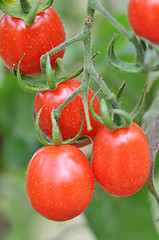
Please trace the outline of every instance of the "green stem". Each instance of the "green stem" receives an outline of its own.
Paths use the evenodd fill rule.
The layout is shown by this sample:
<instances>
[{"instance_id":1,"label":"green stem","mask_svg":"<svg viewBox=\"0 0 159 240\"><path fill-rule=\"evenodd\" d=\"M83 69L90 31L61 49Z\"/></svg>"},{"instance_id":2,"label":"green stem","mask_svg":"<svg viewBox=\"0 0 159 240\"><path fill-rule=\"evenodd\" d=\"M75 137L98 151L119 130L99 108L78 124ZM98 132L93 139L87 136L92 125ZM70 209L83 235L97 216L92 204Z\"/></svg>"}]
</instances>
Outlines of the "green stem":
<instances>
[{"instance_id":1,"label":"green stem","mask_svg":"<svg viewBox=\"0 0 159 240\"><path fill-rule=\"evenodd\" d=\"M100 106L102 119L105 126L111 131L117 130L116 129L116 127L112 119L111 118L108 107L107 106L105 99L101 99Z\"/></svg>"},{"instance_id":2,"label":"green stem","mask_svg":"<svg viewBox=\"0 0 159 240\"><path fill-rule=\"evenodd\" d=\"M99 0L88 0L88 4L89 8L94 9L95 11L95 9L102 13L116 28L121 32L135 45L136 51L136 56L137 60L136 62L136 66L141 66L145 67L145 65L143 65L144 61L144 52L143 48L138 39L134 34L134 33L127 31L124 26L117 21L100 3ZM90 75L96 80L100 87L103 91L107 100L110 102L113 108L118 109L120 108L120 104L119 104L117 99L115 95L110 91L106 84L99 75L94 68L92 61L90 61L91 64L89 70ZM115 116L116 120L120 122L121 121L120 116L116 115Z\"/></svg>"},{"instance_id":3,"label":"green stem","mask_svg":"<svg viewBox=\"0 0 159 240\"><path fill-rule=\"evenodd\" d=\"M47 53L46 68L46 76L45 76L47 84L48 84L50 90L52 90L56 89L57 85L56 83L56 79L51 67L50 58L48 54Z\"/></svg>"},{"instance_id":4,"label":"green stem","mask_svg":"<svg viewBox=\"0 0 159 240\"><path fill-rule=\"evenodd\" d=\"M101 4L99 1L100 0L89 0L89 4L91 8L95 9L102 13L108 21L112 23L113 27L114 25L115 27L116 28L124 35L129 39L131 38L133 33L130 32L126 30L126 28L115 19Z\"/></svg>"},{"instance_id":5,"label":"green stem","mask_svg":"<svg viewBox=\"0 0 159 240\"><path fill-rule=\"evenodd\" d=\"M84 41L83 40L85 37L85 35L83 31L81 33L74 37L64 42L51 50L45 54L41 56L40 60L41 68L41 69L45 71L46 67L46 63L47 55L48 53L50 57L51 56L56 53L65 48L68 46L80 41Z\"/></svg>"},{"instance_id":6,"label":"green stem","mask_svg":"<svg viewBox=\"0 0 159 240\"><path fill-rule=\"evenodd\" d=\"M52 137L53 145L57 146L62 144L63 142L60 130L59 129L58 122L55 117L55 110L53 109L51 113L52 125L53 126L52 129Z\"/></svg>"},{"instance_id":7,"label":"green stem","mask_svg":"<svg viewBox=\"0 0 159 240\"><path fill-rule=\"evenodd\" d=\"M31 8L31 6L28 0L20 0L20 3L22 11L26 14L28 14Z\"/></svg>"},{"instance_id":8,"label":"green stem","mask_svg":"<svg viewBox=\"0 0 159 240\"><path fill-rule=\"evenodd\" d=\"M90 131L92 130L92 126L91 125L89 113L88 102L88 88L90 75L88 73L86 74L85 72L85 78L83 79L87 80L86 79L88 80L87 85L85 83L85 87L84 90L82 94L83 94L82 97L84 109L85 115L87 126L87 130Z\"/></svg>"},{"instance_id":9,"label":"green stem","mask_svg":"<svg viewBox=\"0 0 159 240\"><path fill-rule=\"evenodd\" d=\"M25 20L25 23L29 26L31 26L34 22L35 18L39 8L40 2L40 0L35 0L34 4L32 6L29 11Z\"/></svg>"},{"instance_id":10,"label":"green stem","mask_svg":"<svg viewBox=\"0 0 159 240\"><path fill-rule=\"evenodd\" d=\"M132 35L134 36L130 39L129 39L134 45L136 49L136 67L140 67L143 66L143 71L144 73L144 68L148 68L147 67L144 63L144 50L142 46L142 45L139 40L136 36L137 35Z\"/></svg>"},{"instance_id":11,"label":"green stem","mask_svg":"<svg viewBox=\"0 0 159 240\"><path fill-rule=\"evenodd\" d=\"M99 75L94 68L93 66L90 70L90 73L94 79L95 79L105 95L106 99L110 102L113 108L119 108L119 105L117 100L115 94L110 91L106 84L103 80L101 76L99 76Z\"/></svg>"},{"instance_id":12,"label":"green stem","mask_svg":"<svg viewBox=\"0 0 159 240\"><path fill-rule=\"evenodd\" d=\"M61 111L65 106L79 94L83 91L83 84L81 84L80 87L79 86L71 96L70 94L70 97L65 100L62 104L61 103L57 109L56 107L55 113L55 117L58 118L60 117Z\"/></svg>"},{"instance_id":13,"label":"green stem","mask_svg":"<svg viewBox=\"0 0 159 240\"><path fill-rule=\"evenodd\" d=\"M55 114L57 118L60 116L60 113L63 108L74 98L80 93L82 92L83 94L83 100L85 115L87 121L87 125L88 129L92 129L91 128L89 113L87 91L89 84L90 76L93 76L99 85L102 89L105 95L107 100L112 104L113 108L119 108L119 105L116 99L116 97L109 89L106 84L96 71L94 68L93 63L91 51L91 44L92 30L92 26L94 19L94 15L95 9L91 6L92 0L88 0L87 11L84 28L82 32L73 38L59 45L55 48L48 52L49 56L51 56L66 47L79 41L83 41L84 45L84 74L83 81L80 87L67 99L55 110ZM43 69L46 63L46 54L41 57L41 66Z\"/></svg>"},{"instance_id":14,"label":"green stem","mask_svg":"<svg viewBox=\"0 0 159 240\"><path fill-rule=\"evenodd\" d=\"M83 85L84 89L82 97L83 99L83 103L85 114L86 121L88 130L92 130L92 126L91 125L89 112L88 101L88 92L90 76L89 69L90 67L93 63L91 49L91 44L92 30L92 26L94 19L94 14L95 10L91 8L90 9L89 2L88 0L87 11L87 13L85 19L85 25L83 30L85 37L83 41L84 45L84 70L83 81Z\"/></svg>"},{"instance_id":15,"label":"green stem","mask_svg":"<svg viewBox=\"0 0 159 240\"><path fill-rule=\"evenodd\" d=\"M103 7L99 1L100 0L90 0L90 6L95 9L102 13L107 20L112 23L112 25L124 35L126 36L128 40L132 42L135 46L137 55L137 60L136 65L138 66L142 66L144 62L144 51L142 45L141 46L140 42L136 36L133 32L130 32L119 22Z\"/></svg>"}]
</instances>

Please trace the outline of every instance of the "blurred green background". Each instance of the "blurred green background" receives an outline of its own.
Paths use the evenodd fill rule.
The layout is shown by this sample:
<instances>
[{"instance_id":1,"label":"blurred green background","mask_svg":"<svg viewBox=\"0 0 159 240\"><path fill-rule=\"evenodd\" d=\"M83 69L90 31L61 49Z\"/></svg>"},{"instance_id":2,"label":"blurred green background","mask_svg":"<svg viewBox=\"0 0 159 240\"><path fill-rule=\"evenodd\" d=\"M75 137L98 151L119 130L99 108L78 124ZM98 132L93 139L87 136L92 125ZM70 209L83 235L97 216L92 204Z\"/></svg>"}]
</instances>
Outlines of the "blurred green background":
<instances>
[{"instance_id":1,"label":"blurred green background","mask_svg":"<svg viewBox=\"0 0 159 240\"><path fill-rule=\"evenodd\" d=\"M58 223L45 219L40 216L31 208L26 196L25 189L25 174L28 162L34 153L41 145L38 141L34 130L33 115L34 95L21 90L15 78L10 71L6 69L2 62L0 62L0 240L64 240L71 239L78 240L82 237L86 240L132 240L136 239L145 240L155 240L159 239L159 223L155 221L158 216L158 208L154 199L149 193L146 187L133 196L125 198L118 198L110 196L102 190L96 185L95 192L93 199L85 213L74 219L67 222ZM97 13L93 27L92 52L100 51L100 55L98 55L94 61L95 67L108 85L110 89L116 93L118 88L125 79L126 85L125 93L123 98L122 107L128 111L131 111L135 105L140 95L147 80L153 78L157 79L158 73L141 76L134 74L117 72L109 66L106 57L106 51L109 42L117 31L101 14ZM83 26L87 0L76 1L74 0L56 0L54 4L55 9L61 17L66 30L67 38L74 36L82 30ZM83 65L83 51L82 44L76 44L67 48L64 58L64 66L66 71L72 73L76 68L77 70ZM128 0L103 0L102 3L119 21L129 28L126 12ZM131 44L121 35L115 49L122 60L134 61L134 50ZM157 80L147 98L145 109L148 108L157 93L158 85ZM98 86L92 79L91 84L92 89L96 91ZM135 121L140 124L143 111Z\"/></svg>"}]
</instances>

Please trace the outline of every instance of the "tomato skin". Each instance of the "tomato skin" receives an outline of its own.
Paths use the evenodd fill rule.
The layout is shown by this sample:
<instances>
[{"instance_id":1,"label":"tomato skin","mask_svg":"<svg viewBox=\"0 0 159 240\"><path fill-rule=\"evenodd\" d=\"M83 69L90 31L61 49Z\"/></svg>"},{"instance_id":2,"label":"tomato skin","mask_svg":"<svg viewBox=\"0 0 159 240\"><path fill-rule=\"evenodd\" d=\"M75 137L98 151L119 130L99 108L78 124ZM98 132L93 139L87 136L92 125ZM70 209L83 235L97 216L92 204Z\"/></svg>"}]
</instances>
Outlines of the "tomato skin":
<instances>
[{"instance_id":1,"label":"tomato skin","mask_svg":"<svg viewBox=\"0 0 159 240\"><path fill-rule=\"evenodd\" d=\"M65 221L73 218L79 215L86 209L90 202L93 196L94 190L94 177L91 166L88 160L82 152L77 148L73 146L69 145L62 145L60 146L47 146L43 147L36 152L33 156L28 166L26 177L26 190L28 198L33 208L40 214L46 218L56 221Z\"/></svg>"},{"instance_id":2,"label":"tomato skin","mask_svg":"<svg viewBox=\"0 0 159 240\"><path fill-rule=\"evenodd\" d=\"M149 147L148 142L144 133L140 127L132 121L132 125L128 128L119 129L115 131L111 132L105 126L101 127L94 141L92 156L92 166L95 177L98 183L104 191L112 195L120 197L124 197L129 196L135 193L141 189L145 183L149 175L151 162L150 151Z\"/></svg>"},{"instance_id":3,"label":"tomato skin","mask_svg":"<svg viewBox=\"0 0 159 240\"><path fill-rule=\"evenodd\" d=\"M54 9L51 7L36 15L34 23L28 27L22 19L15 18L5 14L1 17L0 22L0 56L4 62L7 67L11 70L13 69L13 64L17 66L20 60L25 52L25 56L21 64L20 72L26 75L33 76L42 74L40 66L40 57L44 54L49 51L53 48L65 41L65 33L63 25L60 18ZM55 65L55 61L58 57L62 58L65 50L62 50L57 53L53 55L50 59L52 67L56 66Z\"/></svg>"},{"instance_id":4,"label":"tomato skin","mask_svg":"<svg viewBox=\"0 0 159 240\"><path fill-rule=\"evenodd\" d=\"M138 36L143 37L157 44L159 43L159 32L157 31L159 24L158 25L159 19L159 0L151 1L153 0L129 0L128 7L128 16L129 22L131 26L134 31Z\"/></svg>"},{"instance_id":5,"label":"tomato skin","mask_svg":"<svg viewBox=\"0 0 159 240\"><path fill-rule=\"evenodd\" d=\"M39 125L42 131L50 138L52 138L52 129L51 116L51 112L53 108L55 109L65 100L80 86L81 82L77 79L73 79L66 82L59 84L56 90L50 91L52 90L45 91L36 94L34 105L35 112L35 116L43 106L40 116L39 121ZM64 141L65 140L70 139L76 136L80 130L82 121L80 112L80 108L84 117L84 110L82 102L82 94L77 95L61 112L61 114L58 120L59 127L62 135ZM84 124L83 131L81 136L90 136L93 140L101 124L96 121L90 114L90 119L93 130L89 131L88 132L85 117L84 118ZM98 98L95 98L93 106L96 113L100 115L100 104ZM88 91L88 105L94 94L90 88ZM91 140L85 142L77 145L81 147L88 144Z\"/></svg>"}]
</instances>

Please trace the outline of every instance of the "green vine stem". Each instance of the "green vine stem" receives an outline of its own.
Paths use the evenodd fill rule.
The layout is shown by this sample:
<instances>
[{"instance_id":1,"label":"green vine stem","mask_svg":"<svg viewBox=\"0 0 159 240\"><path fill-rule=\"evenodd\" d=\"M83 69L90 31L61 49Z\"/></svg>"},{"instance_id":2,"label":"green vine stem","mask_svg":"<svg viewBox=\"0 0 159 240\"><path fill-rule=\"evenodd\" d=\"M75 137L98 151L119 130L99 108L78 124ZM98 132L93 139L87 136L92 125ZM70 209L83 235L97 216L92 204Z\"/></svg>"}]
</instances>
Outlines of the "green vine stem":
<instances>
[{"instance_id":1,"label":"green vine stem","mask_svg":"<svg viewBox=\"0 0 159 240\"><path fill-rule=\"evenodd\" d=\"M97 10L104 15L105 18L109 20L108 21L112 23L112 25L116 28L124 35L129 39L133 38L133 36L134 34L129 32L129 31L126 30L124 26L117 21L107 10L103 7L99 1L100 0L90 0L89 3L89 7L95 10Z\"/></svg>"},{"instance_id":2,"label":"green vine stem","mask_svg":"<svg viewBox=\"0 0 159 240\"><path fill-rule=\"evenodd\" d=\"M72 100L79 94L83 91L83 84L81 84L80 87L79 87L73 92L74 93L70 95L69 98L66 99L63 103L58 106L58 108L56 108L55 113L56 118L59 118L61 113L61 110Z\"/></svg>"},{"instance_id":3,"label":"green vine stem","mask_svg":"<svg viewBox=\"0 0 159 240\"><path fill-rule=\"evenodd\" d=\"M54 71L52 71L50 60L49 54L47 54L46 67L46 76L45 78L50 90L52 90L56 89L57 85L57 81L55 76Z\"/></svg>"},{"instance_id":4,"label":"green vine stem","mask_svg":"<svg viewBox=\"0 0 159 240\"><path fill-rule=\"evenodd\" d=\"M31 26L33 24L37 13L40 5L40 0L36 0L33 4L31 8L30 8L28 13L27 14L25 21L26 25Z\"/></svg>"},{"instance_id":5,"label":"green vine stem","mask_svg":"<svg viewBox=\"0 0 159 240\"><path fill-rule=\"evenodd\" d=\"M115 95L111 92L102 78L97 72L94 67L92 59L91 46L92 31L92 27L94 20L95 7L92 4L96 1L88 0L86 17L85 18L85 24L83 29L81 33L74 37L74 38L70 39L54 48L50 51L48 52L49 56L51 56L61 50L72 44L82 41L84 45L84 66L83 81L80 87L65 101L55 110L55 114L58 118L62 109L75 97L80 93L82 92L83 94L83 99L85 115L87 121L87 125L88 129L91 129L88 104L87 98L87 94L86 89L88 89L90 77L92 76L97 82L105 95L107 100L111 103L112 107L117 109L119 108L119 104L117 100ZM40 61L42 70L45 74L46 64L46 58L47 60L46 54L42 56Z\"/></svg>"},{"instance_id":6,"label":"green vine stem","mask_svg":"<svg viewBox=\"0 0 159 240\"><path fill-rule=\"evenodd\" d=\"M20 0L20 3L22 11L26 14L28 14L31 8L31 6L28 0Z\"/></svg>"},{"instance_id":7,"label":"green vine stem","mask_svg":"<svg viewBox=\"0 0 159 240\"><path fill-rule=\"evenodd\" d=\"M83 41L84 37L85 37L83 32L81 32L81 33L74 37L64 42L51 50L46 54L42 55L40 59L41 68L44 74L45 74L46 64L47 55L48 53L50 57L54 54L67 47L70 45L71 45L80 41Z\"/></svg>"},{"instance_id":8,"label":"green vine stem","mask_svg":"<svg viewBox=\"0 0 159 240\"><path fill-rule=\"evenodd\" d=\"M133 43L136 49L136 65L137 67L142 66L144 66L144 49L143 49L142 45L139 40L133 32L130 32L121 24L100 4L99 0L90 0L89 3L90 7L97 10L101 13L102 13L105 18L110 22L112 23L112 25L124 35L128 38L127 39ZM144 68L146 67L142 67Z\"/></svg>"}]
</instances>

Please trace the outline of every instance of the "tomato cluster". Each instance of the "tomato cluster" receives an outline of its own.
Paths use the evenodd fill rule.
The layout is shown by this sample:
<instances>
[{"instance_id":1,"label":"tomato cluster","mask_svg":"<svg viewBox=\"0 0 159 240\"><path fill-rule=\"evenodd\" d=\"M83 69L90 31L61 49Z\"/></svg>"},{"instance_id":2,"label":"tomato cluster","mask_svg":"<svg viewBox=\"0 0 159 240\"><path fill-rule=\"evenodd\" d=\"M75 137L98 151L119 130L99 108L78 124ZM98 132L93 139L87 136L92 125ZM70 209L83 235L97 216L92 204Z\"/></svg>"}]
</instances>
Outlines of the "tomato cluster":
<instances>
[{"instance_id":1,"label":"tomato cluster","mask_svg":"<svg viewBox=\"0 0 159 240\"><path fill-rule=\"evenodd\" d=\"M49 219L57 221L64 221L76 217L86 209L92 199L94 191L94 177L104 191L112 195L120 197L130 196L140 190L147 180L149 174L151 161L148 142L144 133L138 125L132 122L131 126L111 131L105 126L100 123L89 113L92 130L88 132L83 102L82 93L80 93L61 110L61 114L58 120L58 125L63 141L74 138L80 130L82 121L81 112L84 118L81 137L88 136L94 141L92 155L92 167L84 154L78 147L84 146L90 144L90 140L87 140L80 144L65 145L61 144L53 146L45 146L38 150L33 156L28 166L26 176L26 190L28 198L33 208L41 215ZM21 58L26 54L19 71L25 75L34 76L41 74L40 61L41 56L55 47L65 41L65 32L60 18L53 8L49 7L48 9L36 15L34 23L30 26L27 26L22 19L18 19L4 14L0 21L0 55L8 68L12 69L14 65L17 66ZM70 79L72 80L60 83L55 90L49 90L37 93L35 99L34 108L36 117L40 112L39 121L39 126L44 135L51 140L53 130L51 112L56 109L80 87L81 83L78 79ZM149 1L141 0L140 1L130 0L129 5L129 19L135 31L140 35L146 37L144 31L150 35L153 35L150 27L153 19L149 19L149 32L145 29L148 19L143 19L144 27L140 25L138 19L142 19L142 15L139 16L139 9L146 11L144 2L148 5ZM55 60L59 57L63 57L64 50L62 50L49 58L53 69L55 65ZM100 115L100 102L96 96L93 102L93 107L96 114ZM94 94L91 89L88 89L88 106ZM155 35L148 39L157 42ZM151 11L155 11L151 5L150 6ZM142 28L143 33L139 32Z\"/></svg>"}]
</instances>

